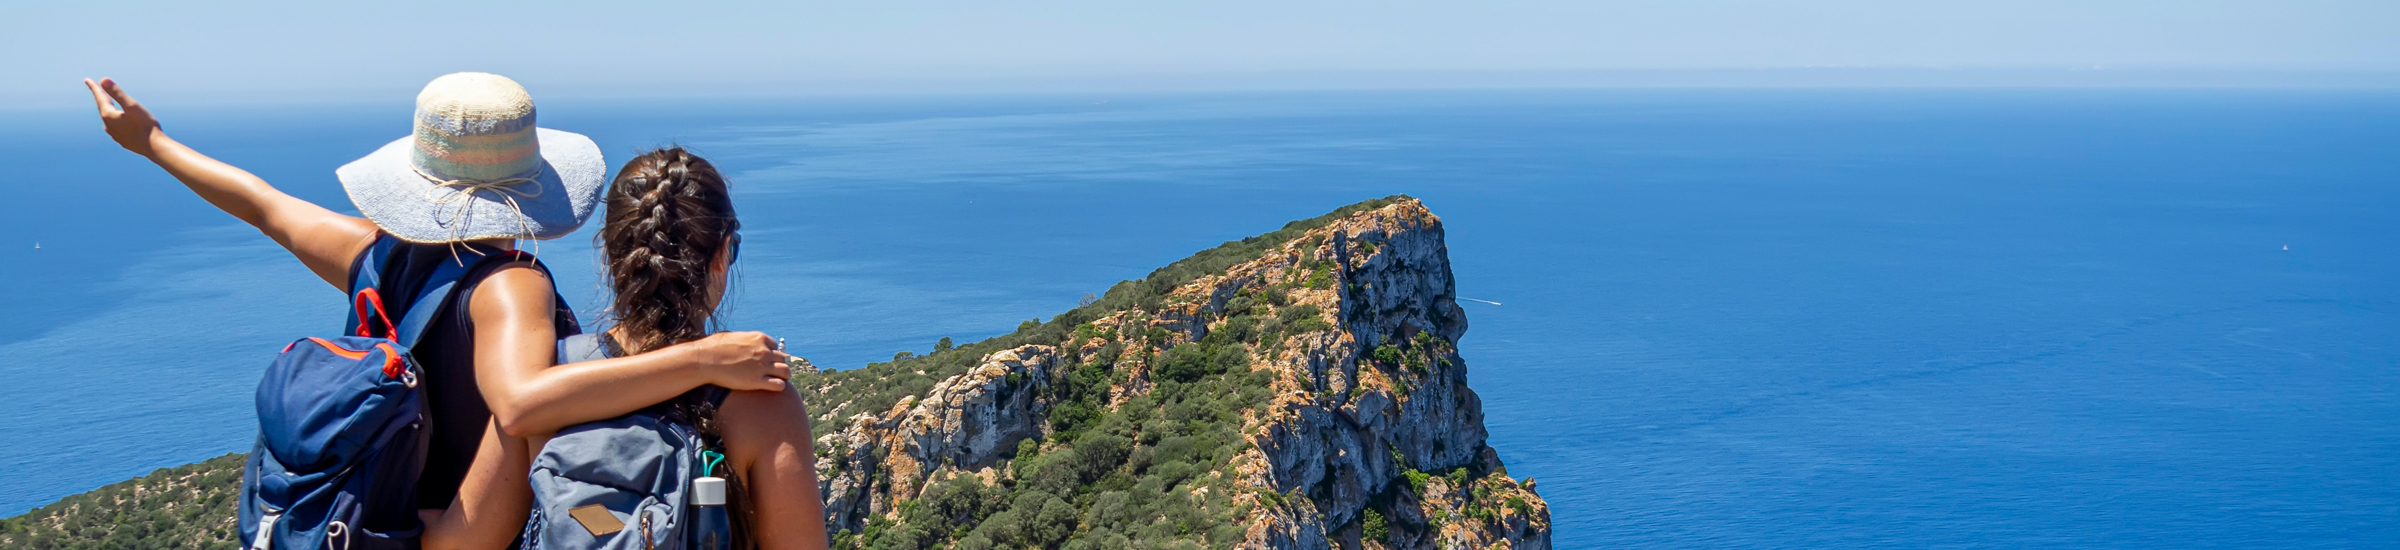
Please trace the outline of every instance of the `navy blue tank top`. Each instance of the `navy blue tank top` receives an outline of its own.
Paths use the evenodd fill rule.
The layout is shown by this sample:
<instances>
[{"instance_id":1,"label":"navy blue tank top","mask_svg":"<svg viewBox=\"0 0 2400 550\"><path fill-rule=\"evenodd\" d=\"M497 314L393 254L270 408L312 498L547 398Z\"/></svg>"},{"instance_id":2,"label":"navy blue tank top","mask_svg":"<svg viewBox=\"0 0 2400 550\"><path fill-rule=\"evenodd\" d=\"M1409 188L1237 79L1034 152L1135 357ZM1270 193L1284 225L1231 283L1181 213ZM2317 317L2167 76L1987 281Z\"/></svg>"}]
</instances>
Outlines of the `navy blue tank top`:
<instances>
[{"instance_id":1,"label":"navy blue tank top","mask_svg":"<svg viewBox=\"0 0 2400 550\"><path fill-rule=\"evenodd\" d=\"M477 262L477 251L489 256L469 270L432 320L411 353L424 371L424 384L431 421L428 454L418 485L418 509L445 509L456 496L492 416L474 373L474 327L468 305L479 283L510 260L498 249L468 245L399 243L380 267L381 293L388 297L410 297L404 300L385 300L386 309L393 318L405 317L419 292L440 263L460 258ZM581 333L580 325L569 307L555 296L554 328L560 338ZM352 261L351 280L363 266L363 254ZM536 260L535 265L549 274Z\"/></svg>"}]
</instances>

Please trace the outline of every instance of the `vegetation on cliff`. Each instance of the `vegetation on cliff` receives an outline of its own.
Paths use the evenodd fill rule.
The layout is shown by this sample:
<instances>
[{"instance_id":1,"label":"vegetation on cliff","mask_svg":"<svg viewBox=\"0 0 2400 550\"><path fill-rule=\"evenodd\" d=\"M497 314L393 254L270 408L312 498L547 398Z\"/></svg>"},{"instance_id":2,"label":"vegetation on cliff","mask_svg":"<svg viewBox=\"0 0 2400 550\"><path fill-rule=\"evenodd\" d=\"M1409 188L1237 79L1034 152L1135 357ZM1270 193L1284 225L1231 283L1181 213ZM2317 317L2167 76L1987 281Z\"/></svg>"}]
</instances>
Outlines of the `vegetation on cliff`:
<instances>
[{"instance_id":1,"label":"vegetation on cliff","mask_svg":"<svg viewBox=\"0 0 2400 550\"><path fill-rule=\"evenodd\" d=\"M816 406L820 476L826 480L829 530L845 549L998 548L1305 548L1548 547L1548 509L1524 482L1510 479L1484 441L1479 402L1466 388L1455 344L1466 323L1454 302L1439 221L1412 198L1396 196L1352 205L1266 235L1228 243L1111 289L1106 296L1044 322L1028 321L1009 335L822 376L797 381Z\"/></svg>"},{"instance_id":2,"label":"vegetation on cliff","mask_svg":"<svg viewBox=\"0 0 2400 550\"><path fill-rule=\"evenodd\" d=\"M814 425L820 437L842 430L852 417L891 410L905 398L924 395L939 381L962 374L994 352L1031 345L1074 348L1093 343L1092 354L1039 387L1049 408L1046 435L1017 442L1001 477L988 484L976 477L958 477L927 487L921 497L902 505L897 517L879 516L837 535L837 548L1129 547L1135 542L1225 543L1242 538L1233 479L1222 470L1245 443L1237 432L1245 411L1266 405L1273 373L1249 369L1251 351L1286 334L1328 329L1315 305L1288 305L1287 288L1309 283L1299 279L1238 296L1230 306L1206 313L1229 327L1194 342L1178 342L1176 332L1139 323L1167 306L1179 286L1247 262L1344 217L1414 199L1396 196L1349 205L1322 216L1293 222L1274 232L1222 244L1156 270L1141 280L1120 282L1098 299L1048 320L1023 322L1014 333L960 346L940 345L929 355L900 354L895 361L795 380L818 408ZM1124 367L1154 364L1151 390L1112 404L1110 389L1129 382L1136 372ZM820 452L828 456L849 451L836 442Z\"/></svg>"},{"instance_id":3,"label":"vegetation on cliff","mask_svg":"<svg viewBox=\"0 0 2400 550\"><path fill-rule=\"evenodd\" d=\"M148 475L69 497L18 516L0 520L0 547L16 549L116 549L139 550L171 548L235 548L236 500L244 454L230 454L207 461L155 471Z\"/></svg>"},{"instance_id":4,"label":"vegetation on cliff","mask_svg":"<svg viewBox=\"0 0 2400 550\"><path fill-rule=\"evenodd\" d=\"M795 381L810 396L816 435L822 436L845 427L841 420L860 414L885 412L905 396L922 395L938 381L961 374L990 353L1032 344L1056 344L1089 329L1085 324L1113 313L1130 310L1156 311L1176 288L1202 276L1217 273L1235 265L1256 259L1267 251L1345 217L1413 198L1396 195L1349 205L1317 217L1290 222L1277 231L1225 243L1155 270L1141 280L1121 281L1095 301L1052 317L1049 321L1027 320L1012 333L964 345L949 345L947 336L935 345L936 351L924 356L902 351L893 361L867 364L864 368L831 372ZM1146 334L1131 335L1138 340L1152 335Z\"/></svg>"}]
</instances>

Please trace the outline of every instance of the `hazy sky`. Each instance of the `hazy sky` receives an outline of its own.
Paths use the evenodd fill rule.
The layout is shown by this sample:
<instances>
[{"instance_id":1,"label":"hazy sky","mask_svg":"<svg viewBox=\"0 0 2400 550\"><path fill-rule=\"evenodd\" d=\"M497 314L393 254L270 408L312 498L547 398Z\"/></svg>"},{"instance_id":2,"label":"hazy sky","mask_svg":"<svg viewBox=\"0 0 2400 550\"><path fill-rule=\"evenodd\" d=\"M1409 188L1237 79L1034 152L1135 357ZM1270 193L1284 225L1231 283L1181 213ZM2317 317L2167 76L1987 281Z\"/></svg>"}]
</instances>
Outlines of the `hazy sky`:
<instances>
[{"instance_id":1,"label":"hazy sky","mask_svg":"<svg viewBox=\"0 0 2400 550\"><path fill-rule=\"evenodd\" d=\"M411 92L433 76L464 69L507 74L545 93L870 88L878 86L969 89L1047 83L1065 86L1286 80L1323 83L1443 80L1471 84L1485 75L1674 70L1869 68L1879 69L2150 70L2400 73L2400 0L2165 1L1585 0L1158 2L1136 0L636 2L134 2L10 0L0 11L0 42L7 50L0 102L44 101L74 93L80 76L114 76L155 94L271 97Z\"/></svg>"}]
</instances>

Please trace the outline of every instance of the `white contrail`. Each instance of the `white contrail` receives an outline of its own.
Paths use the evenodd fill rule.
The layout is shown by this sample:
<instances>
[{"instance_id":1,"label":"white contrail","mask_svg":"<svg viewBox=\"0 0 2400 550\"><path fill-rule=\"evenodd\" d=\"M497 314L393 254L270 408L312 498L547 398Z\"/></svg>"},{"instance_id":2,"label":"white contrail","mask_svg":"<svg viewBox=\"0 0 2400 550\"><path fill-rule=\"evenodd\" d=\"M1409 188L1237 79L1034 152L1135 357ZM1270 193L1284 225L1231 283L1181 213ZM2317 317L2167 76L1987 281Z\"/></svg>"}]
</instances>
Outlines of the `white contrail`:
<instances>
[{"instance_id":1,"label":"white contrail","mask_svg":"<svg viewBox=\"0 0 2400 550\"><path fill-rule=\"evenodd\" d=\"M1503 305L1502 303L1493 301L1470 298L1460 297L1460 299L1468 300L1478 302L1486 303L1492 305L1498 306Z\"/></svg>"}]
</instances>

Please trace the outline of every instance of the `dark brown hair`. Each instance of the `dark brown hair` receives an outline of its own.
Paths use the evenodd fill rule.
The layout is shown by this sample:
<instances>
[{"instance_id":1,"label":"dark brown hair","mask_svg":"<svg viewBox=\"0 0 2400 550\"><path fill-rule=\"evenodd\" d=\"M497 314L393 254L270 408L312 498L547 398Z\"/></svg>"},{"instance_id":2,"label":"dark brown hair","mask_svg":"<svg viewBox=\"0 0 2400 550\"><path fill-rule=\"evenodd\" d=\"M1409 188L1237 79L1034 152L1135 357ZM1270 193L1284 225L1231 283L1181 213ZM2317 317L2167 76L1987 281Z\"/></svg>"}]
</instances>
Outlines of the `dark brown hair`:
<instances>
[{"instance_id":1,"label":"dark brown hair","mask_svg":"<svg viewBox=\"0 0 2400 550\"><path fill-rule=\"evenodd\" d=\"M642 154L624 164L607 195L605 224L598 236L615 299L609 316L623 334L628 352L639 353L701 338L711 333L716 303L710 300L711 271L719 253L739 227L725 181L710 163L677 146Z\"/></svg>"},{"instance_id":2,"label":"dark brown hair","mask_svg":"<svg viewBox=\"0 0 2400 550\"><path fill-rule=\"evenodd\" d=\"M643 153L622 166L605 198L605 223L597 238L614 298L608 312L624 352L636 354L702 338L714 331L716 303L710 295L715 261L739 228L726 181L710 163L677 146ZM724 448L716 419L716 405L707 399L708 385L664 403L665 412L695 425L708 447ZM740 479L728 469L718 474L729 481L728 515L733 519L735 548L752 548L747 494Z\"/></svg>"}]
</instances>

